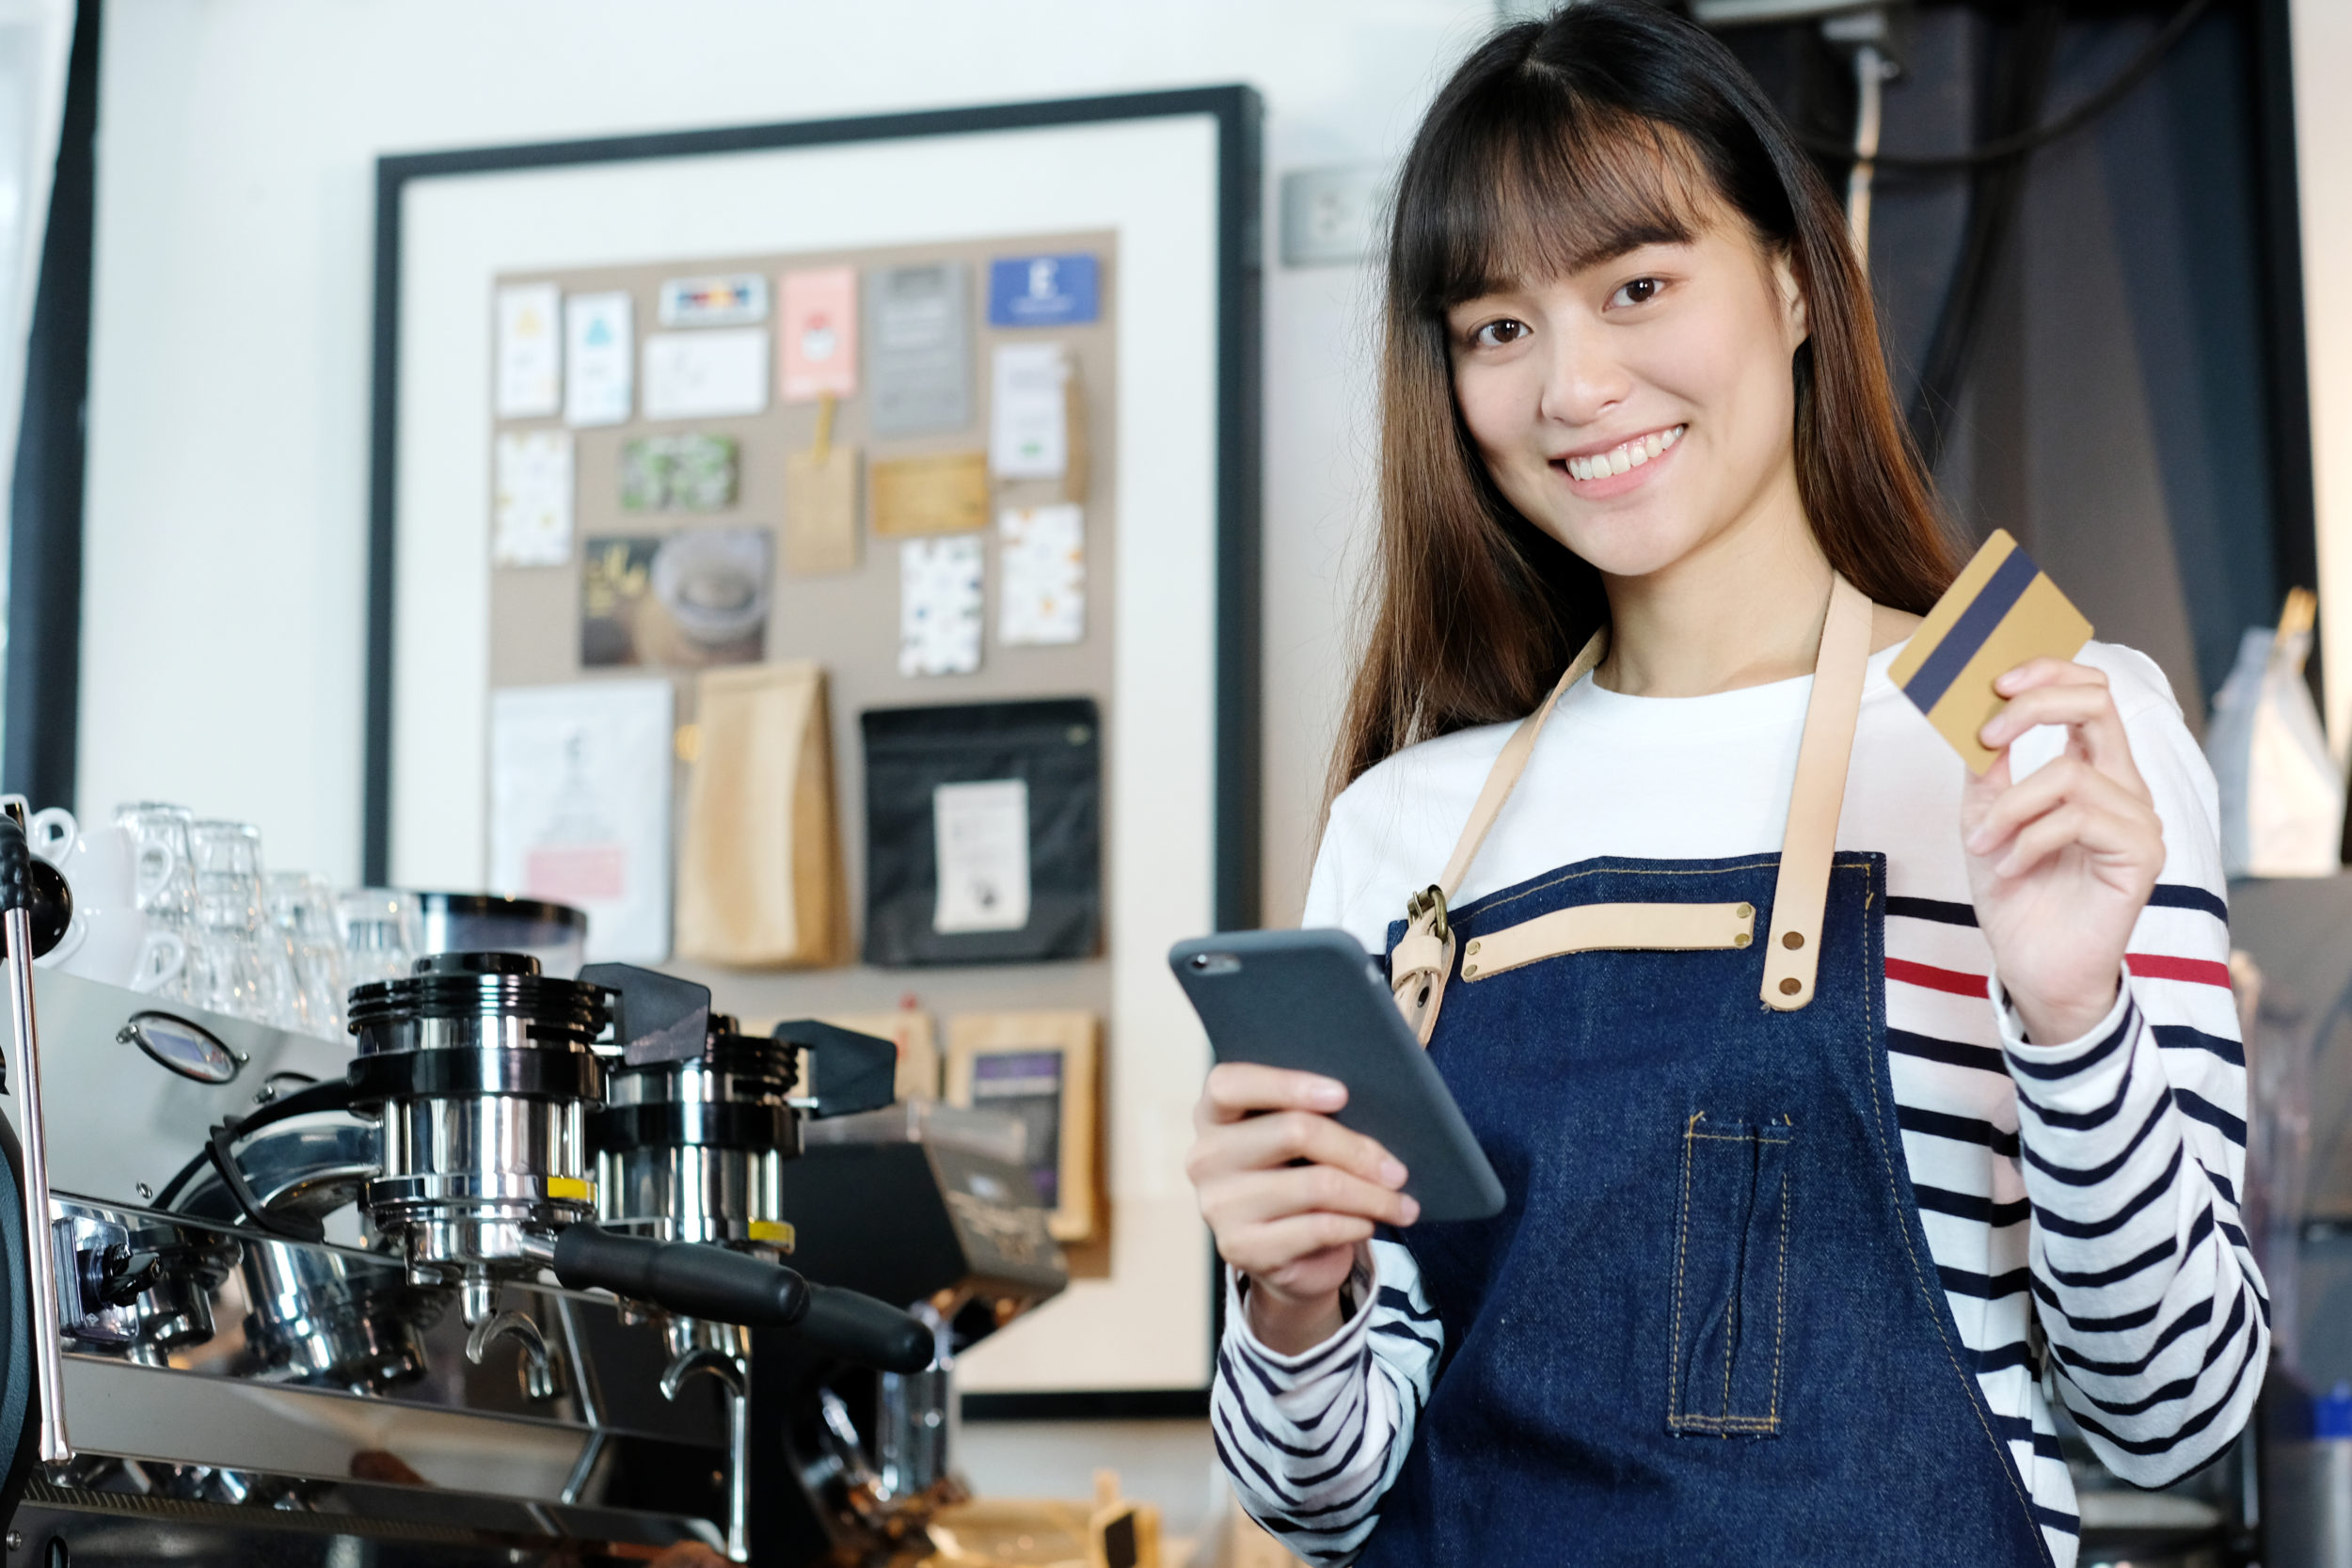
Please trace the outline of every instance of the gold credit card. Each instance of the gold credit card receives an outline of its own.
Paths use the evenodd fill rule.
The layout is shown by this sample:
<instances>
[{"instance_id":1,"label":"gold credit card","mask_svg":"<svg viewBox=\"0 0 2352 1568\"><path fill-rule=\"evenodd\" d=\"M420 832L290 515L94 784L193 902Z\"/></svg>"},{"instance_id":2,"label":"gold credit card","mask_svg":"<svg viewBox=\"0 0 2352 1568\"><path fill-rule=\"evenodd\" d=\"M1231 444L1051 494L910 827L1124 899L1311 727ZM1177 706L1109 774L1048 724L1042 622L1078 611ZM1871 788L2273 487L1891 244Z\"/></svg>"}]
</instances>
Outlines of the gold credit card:
<instances>
[{"instance_id":1,"label":"gold credit card","mask_svg":"<svg viewBox=\"0 0 2352 1568\"><path fill-rule=\"evenodd\" d=\"M2072 659L2092 636L2092 626L2006 531L1995 531L1923 621L1889 671L1889 676L1963 758L1973 773L1982 774L1997 755L1979 743L1979 732L2008 704L1992 688L1996 677L2038 657Z\"/></svg>"}]
</instances>

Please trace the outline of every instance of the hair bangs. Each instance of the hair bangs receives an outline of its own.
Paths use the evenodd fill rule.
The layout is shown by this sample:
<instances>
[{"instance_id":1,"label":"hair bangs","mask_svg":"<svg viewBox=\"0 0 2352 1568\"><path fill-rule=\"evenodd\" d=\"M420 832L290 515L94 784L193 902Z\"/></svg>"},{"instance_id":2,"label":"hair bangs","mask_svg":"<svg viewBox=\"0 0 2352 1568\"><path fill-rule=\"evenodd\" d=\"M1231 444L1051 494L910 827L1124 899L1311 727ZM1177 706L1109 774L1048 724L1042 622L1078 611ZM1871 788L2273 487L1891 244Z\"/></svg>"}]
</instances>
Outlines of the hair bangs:
<instances>
[{"instance_id":1,"label":"hair bangs","mask_svg":"<svg viewBox=\"0 0 2352 1568\"><path fill-rule=\"evenodd\" d=\"M1434 315L1482 293L1556 279L1646 245L1690 242L1707 226L1712 182L1690 142L1671 126L1564 91L1532 64L1502 90L1467 102L1442 155L1420 171L1429 182L1424 191L1401 194L1400 210L1421 216L1395 234L1399 283L1422 311Z\"/></svg>"}]
</instances>

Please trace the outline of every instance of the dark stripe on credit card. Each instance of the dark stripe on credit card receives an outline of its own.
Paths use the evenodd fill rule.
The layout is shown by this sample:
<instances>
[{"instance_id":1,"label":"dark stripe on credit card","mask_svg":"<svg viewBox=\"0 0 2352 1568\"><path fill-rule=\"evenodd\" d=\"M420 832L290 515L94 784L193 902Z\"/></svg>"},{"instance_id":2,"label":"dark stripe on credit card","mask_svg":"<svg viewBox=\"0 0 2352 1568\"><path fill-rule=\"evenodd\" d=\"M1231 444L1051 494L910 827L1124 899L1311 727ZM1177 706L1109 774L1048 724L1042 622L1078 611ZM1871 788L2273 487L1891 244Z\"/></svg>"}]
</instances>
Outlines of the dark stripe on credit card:
<instances>
[{"instance_id":1,"label":"dark stripe on credit card","mask_svg":"<svg viewBox=\"0 0 2352 1568\"><path fill-rule=\"evenodd\" d=\"M2015 548L2007 556L1985 585L1902 689L1922 713L1931 710L2037 577L2040 570L2022 548Z\"/></svg>"}]
</instances>

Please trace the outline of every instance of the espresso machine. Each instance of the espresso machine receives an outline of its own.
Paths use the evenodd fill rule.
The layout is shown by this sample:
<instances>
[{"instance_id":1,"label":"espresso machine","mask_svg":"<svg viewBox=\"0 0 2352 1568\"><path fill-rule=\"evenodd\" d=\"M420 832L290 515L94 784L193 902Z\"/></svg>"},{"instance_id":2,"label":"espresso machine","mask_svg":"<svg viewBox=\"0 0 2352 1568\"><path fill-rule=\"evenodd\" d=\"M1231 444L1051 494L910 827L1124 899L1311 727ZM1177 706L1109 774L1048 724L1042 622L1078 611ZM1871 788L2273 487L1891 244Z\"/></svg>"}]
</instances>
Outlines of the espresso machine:
<instances>
[{"instance_id":1,"label":"espresso machine","mask_svg":"<svg viewBox=\"0 0 2352 1568\"><path fill-rule=\"evenodd\" d=\"M920 1102L894 1105L895 1051L889 1043L809 1019L779 1023L769 1037L742 1034L737 1020L712 1011L708 988L628 965L591 965L581 974L612 994L622 1057L588 1132L597 1160L600 1227L609 1232L719 1246L764 1259L785 1254L810 1280L908 1307L929 1334L928 1365L847 1361L808 1338L660 1311L670 1359L661 1386L672 1396L698 1372L723 1386L731 1413L728 1543L756 1563L887 1564L928 1553L924 1528L933 1510L965 1496L951 1468L955 1353L1065 1288L1067 1272L1022 1161L1024 1134L1009 1118Z\"/></svg>"},{"instance_id":2,"label":"espresso machine","mask_svg":"<svg viewBox=\"0 0 2352 1568\"><path fill-rule=\"evenodd\" d=\"M63 885L46 886L13 815L0 820L0 907L12 1008L0 1167L0 1495L11 1564L575 1564L727 1551L731 1410L712 1381L674 1379L669 1323L744 1325L818 1364L926 1370L937 1350L930 1325L832 1281L810 1281L756 1248L599 1227L598 1168L587 1134L627 1057L600 1045L612 1002L600 987L545 976L527 956L442 955L352 996L353 1046L196 1010L45 969L36 984L28 960L62 927Z\"/></svg>"},{"instance_id":3,"label":"espresso machine","mask_svg":"<svg viewBox=\"0 0 2352 1568\"><path fill-rule=\"evenodd\" d=\"M612 1069L607 1103L588 1119L588 1139L597 1164L598 1223L606 1233L718 1247L771 1262L794 1249L796 1233L782 1202L782 1169L801 1152L800 1120L854 1114L888 1104L894 1096L895 1047L889 1042L811 1021L783 1024L770 1037L743 1034L736 1019L712 1012L708 988L634 966L600 963L581 974L611 995L620 1060ZM742 1323L656 1307L670 1359L660 1383L664 1396L675 1400L691 1377L707 1374L720 1385L729 1414L726 1551L735 1560L750 1560L750 1333ZM795 1099L804 1052L824 1092Z\"/></svg>"}]
</instances>

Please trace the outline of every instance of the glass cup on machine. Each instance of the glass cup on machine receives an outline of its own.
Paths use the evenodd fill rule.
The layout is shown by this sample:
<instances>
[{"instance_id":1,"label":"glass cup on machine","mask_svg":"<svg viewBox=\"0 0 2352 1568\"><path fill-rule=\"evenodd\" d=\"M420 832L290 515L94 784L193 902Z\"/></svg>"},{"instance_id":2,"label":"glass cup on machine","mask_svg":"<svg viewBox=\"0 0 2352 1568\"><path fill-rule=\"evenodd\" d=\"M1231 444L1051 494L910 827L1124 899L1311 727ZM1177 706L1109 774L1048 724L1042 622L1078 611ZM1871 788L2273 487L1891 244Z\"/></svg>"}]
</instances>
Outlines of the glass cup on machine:
<instances>
[{"instance_id":1,"label":"glass cup on machine","mask_svg":"<svg viewBox=\"0 0 2352 1568\"><path fill-rule=\"evenodd\" d=\"M114 822L129 835L134 860L134 895L137 907L148 918L151 927L180 939L187 958L176 974L154 989L153 994L170 1000L200 1004L196 884L189 830L194 816L186 808L162 801L141 800L117 806Z\"/></svg>"},{"instance_id":2,"label":"glass cup on machine","mask_svg":"<svg viewBox=\"0 0 2352 1568\"><path fill-rule=\"evenodd\" d=\"M343 1035L344 964L333 890L324 879L302 872L269 872L265 884L267 913L294 972L294 1027L321 1037L336 1039Z\"/></svg>"},{"instance_id":3,"label":"glass cup on machine","mask_svg":"<svg viewBox=\"0 0 2352 1568\"><path fill-rule=\"evenodd\" d=\"M220 1013L285 1027L296 1016L293 968L274 928L266 928L260 832L249 824L221 819L199 819L189 825L191 857L194 867L198 919L197 941L191 966L198 971L196 1004Z\"/></svg>"},{"instance_id":4,"label":"glass cup on machine","mask_svg":"<svg viewBox=\"0 0 2352 1568\"><path fill-rule=\"evenodd\" d=\"M336 917L342 939L344 985L348 988L409 975L422 942L421 907L416 894L389 888L358 888L344 891L337 901Z\"/></svg>"}]
</instances>

